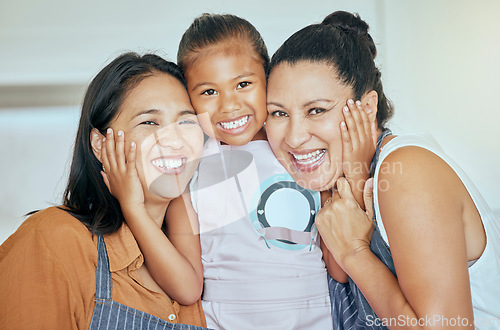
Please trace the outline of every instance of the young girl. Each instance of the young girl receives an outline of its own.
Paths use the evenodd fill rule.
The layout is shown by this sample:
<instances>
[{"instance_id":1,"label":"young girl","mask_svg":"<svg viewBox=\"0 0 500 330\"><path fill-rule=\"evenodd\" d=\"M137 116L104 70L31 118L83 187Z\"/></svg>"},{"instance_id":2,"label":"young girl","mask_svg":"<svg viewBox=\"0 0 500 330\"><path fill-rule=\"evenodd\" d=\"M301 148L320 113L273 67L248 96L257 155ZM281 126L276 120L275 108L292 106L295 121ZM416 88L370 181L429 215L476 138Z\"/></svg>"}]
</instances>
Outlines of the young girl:
<instances>
[{"instance_id":1,"label":"young girl","mask_svg":"<svg viewBox=\"0 0 500 330\"><path fill-rule=\"evenodd\" d=\"M209 327L221 329L244 329L267 328L271 329L332 328L327 276L314 220L321 203L319 192L301 188L280 164L272 152L266 139L264 124L267 117L266 96L266 71L269 60L266 47L259 33L248 21L232 15L212 15L204 14L196 19L184 34L179 46L178 62L185 75L191 101L200 118L200 124L209 137L205 144L196 179L191 184L190 200L178 200L169 207L169 216L185 217L188 210L194 209L198 215L204 278L203 305ZM353 133L352 144L345 124L341 127L346 139L346 161L361 160L371 147L371 133L366 114L350 102L346 112L347 127L357 127L357 135ZM292 155L299 171L309 171L326 160L325 150L312 153L306 150ZM160 268L167 262L157 262L151 265L153 275L160 285L166 269ZM163 253L158 249L142 249L147 258L161 259ZM357 183L368 176L367 169L359 168L351 178ZM152 238L136 234L140 243ZM332 274L341 276L341 272L331 264ZM311 108L311 113L323 111L319 107ZM323 190L318 186L310 186L316 190ZM345 276L336 278L346 281Z\"/></svg>"}]
</instances>

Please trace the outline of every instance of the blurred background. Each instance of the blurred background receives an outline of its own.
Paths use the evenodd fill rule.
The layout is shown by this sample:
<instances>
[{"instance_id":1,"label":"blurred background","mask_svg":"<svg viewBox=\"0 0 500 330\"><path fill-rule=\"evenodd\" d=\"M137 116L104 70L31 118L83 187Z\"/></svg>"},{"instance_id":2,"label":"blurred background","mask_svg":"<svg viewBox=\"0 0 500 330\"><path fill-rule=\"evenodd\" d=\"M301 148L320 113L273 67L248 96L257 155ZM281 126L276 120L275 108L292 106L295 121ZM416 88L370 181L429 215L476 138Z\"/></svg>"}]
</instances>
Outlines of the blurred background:
<instances>
[{"instance_id":1,"label":"blurred background","mask_svg":"<svg viewBox=\"0 0 500 330\"><path fill-rule=\"evenodd\" d=\"M195 17L205 12L235 14L250 20L262 34L271 55L288 36L306 25L319 22L328 14L336 10L356 12L371 25L371 32L379 51L378 60L386 93L395 105L396 115L389 125L396 133L415 131L429 131L447 152L469 175L492 209L500 213L500 176L498 169L500 162L500 113L496 97L500 88L500 0L469 0L312 0L304 1L288 0L239 2L219 0L205 1L134 1L130 0L77 2L50 0L19 0L0 2L0 244L23 222L25 213L61 203L61 198L66 182L83 93L93 76L114 57L125 51L154 52L175 62L178 43L183 33Z\"/></svg>"}]
</instances>

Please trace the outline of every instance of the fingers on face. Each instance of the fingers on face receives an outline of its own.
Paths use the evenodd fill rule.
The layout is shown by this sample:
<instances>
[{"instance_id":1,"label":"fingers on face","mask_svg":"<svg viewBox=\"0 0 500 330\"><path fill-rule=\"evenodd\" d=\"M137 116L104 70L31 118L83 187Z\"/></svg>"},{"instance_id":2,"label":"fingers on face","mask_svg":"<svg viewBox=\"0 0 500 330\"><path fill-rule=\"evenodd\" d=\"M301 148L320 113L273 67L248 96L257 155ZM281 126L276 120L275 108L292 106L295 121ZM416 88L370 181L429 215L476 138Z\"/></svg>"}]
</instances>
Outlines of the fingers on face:
<instances>
[{"instance_id":1,"label":"fingers on face","mask_svg":"<svg viewBox=\"0 0 500 330\"><path fill-rule=\"evenodd\" d=\"M115 146L115 153L116 161L118 169L122 172L126 170L125 160L124 133L123 131L119 130L116 135Z\"/></svg>"},{"instance_id":2,"label":"fingers on face","mask_svg":"<svg viewBox=\"0 0 500 330\"><path fill-rule=\"evenodd\" d=\"M105 154L108 164L104 164L106 168L106 170L110 171L114 171L117 167L116 154L115 147L116 149L115 142L114 133L112 129L108 128L106 133L106 137L104 142L103 143L103 147L104 145L106 151Z\"/></svg>"},{"instance_id":3,"label":"fingers on face","mask_svg":"<svg viewBox=\"0 0 500 330\"><path fill-rule=\"evenodd\" d=\"M361 118L361 121L363 133L363 138L367 141L369 141L372 134L372 129L370 121L368 117L369 112L370 110L369 109L365 109L360 101L356 101L356 107Z\"/></svg>"},{"instance_id":4,"label":"fingers on face","mask_svg":"<svg viewBox=\"0 0 500 330\"><path fill-rule=\"evenodd\" d=\"M102 142L102 163L105 169L107 170L124 172L130 169L135 169L136 147L135 141L130 143L130 148L126 152L125 143L125 133L120 130L115 134L111 128L107 128L106 136Z\"/></svg>"},{"instance_id":5,"label":"fingers on face","mask_svg":"<svg viewBox=\"0 0 500 330\"><path fill-rule=\"evenodd\" d=\"M344 122L341 126L342 136L345 148L349 146L353 149L357 149L362 144L371 140L373 135L372 124L371 124L368 116L369 110L365 109L360 101L355 102L351 99L349 99L346 106L343 108Z\"/></svg>"},{"instance_id":6,"label":"fingers on face","mask_svg":"<svg viewBox=\"0 0 500 330\"><path fill-rule=\"evenodd\" d=\"M359 144L358 129L356 121L357 117L359 121L359 114L357 114L355 110L354 103L351 99L349 99L346 106L344 106L343 111L344 119L347 129L347 133L349 137L348 139L352 147L352 148L356 149Z\"/></svg>"},{"instance_id":7,"label":"fingers on face","mask_svg":"<svg viewBox=\"0 0 500 330\"><path fill-rule=\"evenodd\" d=\"M135 169L136 157L136 144L135 142L131 142L127 157L126 169L129 174L131 173L135 173L136 167Z\"/></svg>"}]
</instances>

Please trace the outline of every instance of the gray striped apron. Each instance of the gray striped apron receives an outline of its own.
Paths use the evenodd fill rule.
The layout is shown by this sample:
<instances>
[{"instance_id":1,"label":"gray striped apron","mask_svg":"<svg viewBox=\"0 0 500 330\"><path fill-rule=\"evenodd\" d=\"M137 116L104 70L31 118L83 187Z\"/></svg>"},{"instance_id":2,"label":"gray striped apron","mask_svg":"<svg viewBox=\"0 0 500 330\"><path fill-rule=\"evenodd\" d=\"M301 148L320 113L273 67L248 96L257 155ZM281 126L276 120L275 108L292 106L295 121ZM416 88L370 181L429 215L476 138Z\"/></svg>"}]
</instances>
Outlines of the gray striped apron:
<instances>
[{"instance_id":1,"label":"gray striped apron","mask_svg":"<svg viewBox=\"0 0 500 330\"><path fill-rule=\"evenodd\" d=\"M357 286L349 277L349 283L339 283L328 275L328 281L332 306L332 314L334 329L387 329L387 327L381 325L381 321L377 317L373 310ZM389 268L394 275L396 274L391 252L388 246L382 237L375 220L374 225L374 230L371 241L370 248L373 253ZM373 174L378 161L382 142L385 137L392 134L390 130L385 129L378 138L375 155L372 161L371 168ZM374 211L373 219L376 220Z\"/></svg>"},{"instance_id":2,"label":"gray striped apron","mask_svg":"<svg viewBox=\"0 0 500 330\"><path fill-rule=\"evenodd\" d=\"M112 300L112 284L111 273L109 269L109 261L105 243L102 236L98 234L98 259L96 273L96 282L95 307L91 322L90 329L156 329L160 330L181 329L193 330L206 328L191 325L171 323L154 316L130 307L123 305ZM174 314L170 315L175 318Z\"/></svg>"}]
</instances>

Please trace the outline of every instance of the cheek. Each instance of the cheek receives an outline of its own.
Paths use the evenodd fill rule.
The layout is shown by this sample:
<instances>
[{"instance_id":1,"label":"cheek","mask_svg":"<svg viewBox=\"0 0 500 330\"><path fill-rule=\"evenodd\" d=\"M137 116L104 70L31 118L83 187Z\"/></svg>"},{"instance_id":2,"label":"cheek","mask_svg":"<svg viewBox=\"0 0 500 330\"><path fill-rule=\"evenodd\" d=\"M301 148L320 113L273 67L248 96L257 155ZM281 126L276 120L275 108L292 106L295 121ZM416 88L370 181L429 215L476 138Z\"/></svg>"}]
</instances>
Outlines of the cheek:
<instances>
[{"instance_id":1,"label":"cheek","mask_svg":"<svg viewBox=\"0 0 500 330\"><path fill-rule=\"evenodd\" d=\"M215 109L211 109L215 106L211 104L212 102L201 101L198 99L193 99L192 105L195 110L201 127L206 134L214 138L214 130L213 126L217 123L211 123L212 116L215 112Z\"/></svg>"},{"instance_id":2,"label":"cheek","mask_svg":"<svg viewBox=\"0 0 500 330\"><path fill-rule=\"evenodd\" d=\"M211 99L205 99L201 96L199 95L195 95L197 96L192 96L191 101L191 103L197 114L211 114L215 112L215 100Z\"/></svg>"},{"instance_id":3,"label":"cheek","mask_svg":"<svg viewBox=\"0 0 500 330\"><path fill-rule=\"evenodd\" d=\"M275 154L279 153L280 152L279 147L284 138L284 125L272 119L271 119L266 122L266 126L265 127L268 141Z\"/></svg>"},{"instance_id":4,"label":"cheek","mask_svg":"<svg viewBox=\"0 0 500 330\"><path fill-rule=\"evenodd\" d=\"M342 151L342 140L341 135L340 124L343 119L343 117L336 114L336 115L323 121L316 123L314 128L312 130L316 132L317 136L327 143L331 153L335 154ZM341 157L341 154L339 154L334 158Z\"/></svg>"},{"instance_id":5,"label":"cheek","mask_svg":"<svg viewBox=\"0 0 500 330\"><path fill-rule=\"evenodd\" d=\"M186 145L190 148L192 153L192 157L196 159L200 158L203 146L203 132L201 128L194 128L187 132L183 135L183 137Z\"/></svg>"},{"instance_id":6,"label":"cheek","mask_svg":"<svg viewBox=\"0 0 500 330\"><path fill-rule=\"evenodd\" d=\"M136 153L136 166L139 177L143 186L146 186L154 180L155 178L151 170L150 170L152 166L150 156L151 158L151 153L156 144L156 139L153 133L149 135L137 135L135 141L137 146Z\"/></svg>"},{"instance_id":7,"label":"cheek","mask_svg":"<svg viewBox=\"0 0 500 330\"><path fill-rule=\"evenodd\" d=\"M256 114L262 121L262 124L267 118L267 105L266 90L263 88L259 88L261 89L256 90L253 101Z\"/></svg>"}]
</instances>

